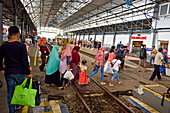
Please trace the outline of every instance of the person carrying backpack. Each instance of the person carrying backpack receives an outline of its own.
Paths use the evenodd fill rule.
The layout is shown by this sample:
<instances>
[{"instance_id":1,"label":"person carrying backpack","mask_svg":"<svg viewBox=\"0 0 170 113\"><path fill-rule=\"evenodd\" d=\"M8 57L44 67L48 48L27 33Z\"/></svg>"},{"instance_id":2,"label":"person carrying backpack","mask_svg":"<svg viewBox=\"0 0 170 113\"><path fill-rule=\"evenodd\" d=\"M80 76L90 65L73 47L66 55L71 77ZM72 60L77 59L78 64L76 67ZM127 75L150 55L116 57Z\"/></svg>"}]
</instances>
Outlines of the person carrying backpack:
<instances>
[{"instance_id":1,"label":"person carrying backpack","mask_svg":"<svg viewBox=\"0 0 170 113\"><path fill-rule=\"evenodd\" d=\"M144 63L144 70L146 73L146 62L147 58L146 49L146 45L143 45L143 47L140 52L140 60L139 61L138 72L142 71L140 69L141 61L145 62Z\"/></svg>"}]
</instances>

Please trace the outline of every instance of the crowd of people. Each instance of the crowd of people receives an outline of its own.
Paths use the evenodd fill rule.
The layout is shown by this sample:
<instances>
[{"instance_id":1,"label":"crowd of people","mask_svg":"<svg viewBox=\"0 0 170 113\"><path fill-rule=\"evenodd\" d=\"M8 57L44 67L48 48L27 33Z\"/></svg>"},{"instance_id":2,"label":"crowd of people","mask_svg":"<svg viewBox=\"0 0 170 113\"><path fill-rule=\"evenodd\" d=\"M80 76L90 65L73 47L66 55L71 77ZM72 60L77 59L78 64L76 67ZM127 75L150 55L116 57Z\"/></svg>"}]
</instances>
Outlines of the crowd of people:
<instances>
[{"instance_id":1,"label":"crowd of people","mask_svg":"<svg viewBox=\"0 0 170 113\"><path fill-rule=\"evenodd\" d=\"M73 40L63 39L58 38L56 43L55 38L52 42L53 46L51 52L47 46L47 42L46 38L41 38L38 42L38 38L34 38L35 46L39 46L41 53L42 64L39 68L41 72L45 70L45 82L47 87L48 87L54 84L57 86L59 90L63 90L70 85L69 79L64 77L66 73L71 71L75 78L70 81L77 81L79 85L83 86L88 84L93 76L99 71L101 71L101 85L105 85L104 77L107 77L106 73L110 73L113 75L110 81L109 86L114 86L113 81L116 76L118 84L122 84L122 82L119 78L119 71L123 71L124 67L124 63L125 57L129 53L129 49L128 45L124 45L120 42L116 47L114 46L111 47L108 53L105 53L106 49L103 45L102 47L100 42L88 40L83 41L81 40L73 42ZM33 45L33 41L29 34L27 34L27 37L24 43L18 41L20 36L19 29L15 26L11 26L9 29L9 36L10 40L8 42L4 42L0 47L0 72L4 74L6 79L8 96L9 113L15 113L15 111L19 110L23 107L20 105L15 105L11 104L11 100L13 96L15 85L21 84L24 81L25 77L32 78L30 66L30 58L29 60L31 46ZM165 64L169 67L168 63L168 59L170 59L167 54L167 50L160 48L159 47L158 52L153 45L153 50L151 53L150 65L154 64L154 70L150 80L154 80L155 76L157 76L158 80L161 80L160 72L164 76L166 73L166 69ZM97 54L96 52L95 58L94 69L91 75L88 78L86 73L88 68L87 66L87 62L84 58L81 62L79 52L80 46L85 47L90 49L92 48L97 49ZM146 45L143 45L142 49L140 50L139 63L138 71L142 71L140 69L141 62L144 61L144 71L146 71L146 62L147 60ZM6 66L4 68L3 62ZM74 48L73 46L74 43ZM47 61L47 66L46 64Z\"/></svg>"},{"instance_id":2,"label":"crowd of people","mask_svg":"<svg viewBox=\"0 0 170 113\"><path fill-rule=\"evenodd\" d=\"M153 49L151 53L151 56L149 64L150 65L154 64L154 70L152 76L151 75L150 80L154 80L154 79L157 75L158 80L161 80L162 79L160 75L160 74L162 75L166 75L166 66L165 66L166 64L168 68L169 67L168 63L168 59L170 59L170 57L168 57L167 52L169 50L160 48L159 47L158 52L155 47L154 45L153 48ZM142 45L143 47L140 52L140 54L139 59L140 57L138 69L139 73L141 71L140 69L141 61L145 62L144 63L144 70L146 73L146 64L147 58L146 45Z\"/></svg>"}]
</instances>

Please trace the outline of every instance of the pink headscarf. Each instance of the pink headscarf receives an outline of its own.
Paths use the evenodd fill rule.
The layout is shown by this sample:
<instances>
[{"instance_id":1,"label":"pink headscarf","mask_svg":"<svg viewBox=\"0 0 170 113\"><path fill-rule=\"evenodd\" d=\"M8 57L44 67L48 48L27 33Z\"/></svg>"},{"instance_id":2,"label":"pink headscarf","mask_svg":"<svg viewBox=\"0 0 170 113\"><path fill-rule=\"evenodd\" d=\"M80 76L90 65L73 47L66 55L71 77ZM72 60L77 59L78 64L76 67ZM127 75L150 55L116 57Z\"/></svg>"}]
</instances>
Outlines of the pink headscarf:
<instances>
[{"instance_id":1,"label":"pink headscarf","mask_svg":"<svg viewBox=\"0 0 170 113\"><path fill-rule=\"evenodd\" d=\"M166 53L168 51L165 49L163 49L163 52Z\"/></svg>"},{"instance_id":2,"label":"pink headscarf","mask_svg":"<svg viewBox=\"0 0 170 113\"><path fill-rule=\"evenodd\" d=\"M68 44L66 47L66 49L64 49L61 56L61 60L62 60L68 56L71 56L72 50L73 49L72 45Z\"/></svg>"},{"instance_id":3,"label":"pink headscarf","mask_svg":"<svg viewBox=\"0 0 170 113\"><path fill-rule=\"evenodd\" d=\"M95 56L97 60L105 60L105 51L106 49L103 45L98 51L96 54L96 56Z\"/></svg>"}]
</instances>

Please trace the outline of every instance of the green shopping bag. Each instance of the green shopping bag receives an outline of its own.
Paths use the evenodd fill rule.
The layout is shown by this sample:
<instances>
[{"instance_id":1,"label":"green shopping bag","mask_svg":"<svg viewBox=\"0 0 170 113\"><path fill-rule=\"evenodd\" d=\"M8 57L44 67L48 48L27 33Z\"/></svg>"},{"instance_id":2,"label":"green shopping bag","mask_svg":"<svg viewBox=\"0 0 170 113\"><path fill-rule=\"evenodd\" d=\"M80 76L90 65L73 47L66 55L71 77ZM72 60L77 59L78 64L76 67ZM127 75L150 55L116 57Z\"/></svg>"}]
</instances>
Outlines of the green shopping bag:
<instances>
[{"instance_id":1,"label":"green shopping bag","mask_svg":"<svg viewBox=\"0 0 170 113\"><path fill-rule=\"evenodd\" d=\"M16 85L12 99L11 104L23 105L28 106L35 107L35 98L37 90L33 89L32 88L32 78L31 78L29 86L29 88L26 88L25 86L27 81L27 77L21 85Z\"/></svg>"}]
</instances>

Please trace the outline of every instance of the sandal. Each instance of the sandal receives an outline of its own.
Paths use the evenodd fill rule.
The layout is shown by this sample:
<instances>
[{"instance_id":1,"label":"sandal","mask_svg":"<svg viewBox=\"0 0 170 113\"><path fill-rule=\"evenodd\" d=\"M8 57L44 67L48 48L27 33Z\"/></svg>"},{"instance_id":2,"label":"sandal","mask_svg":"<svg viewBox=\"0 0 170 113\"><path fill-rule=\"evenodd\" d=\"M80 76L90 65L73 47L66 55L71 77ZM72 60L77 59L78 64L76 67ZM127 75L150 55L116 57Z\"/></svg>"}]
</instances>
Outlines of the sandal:
<instances>
[{"instance_id":1,"label":"sandal","mask_svg":"<svg viewBox=\"0 0 170 113\"><path fill-rule=\"evenodd\" d=\"M104 77L107 77L107 75L104 75Z\"/></svg>"},{"instance_id":2,"label":"sandal","mask_svg":"<svg viewBox=\"0 0 170 113\"><path fill-rule=\"evenodd\" d=\"M67 85L66 83L66 87L70 86L69 82Z\"/></svg>"},{"instance_id":3,"label":"sandal","mask_svg":"<svg viewBox=\"0 0 170 113\"><path fill-rule=\"evenodd\" d=\"M122 81L119 81L118 83L119 85L122 84Z\"/></svg>"},{"instance_id":4,"label":"sandal","mask_svg":"<svg viewBox=\"0 0 170 113\"><path fill-rule=\"evenodd\" d=\"M48 87L52 85L50 84L45 85Z\"/></svg>"},{"instance_id":5,"label":"sandal","mask_svg":"<svg viewBox=\"0 0 170 113\"><path fill-rule=\"evenodd\" d=\"M114 84L110 83L109 82L109 86L114 86Z\"/></svg>"},{"instance_id":6,"label":"sandal","mask_svg":"<svg viewBox=\"0 0 170 113\"><path fill-rule=\"evenodd\" d=\"M64 87L60 88L58 89L60 90L64 90Z\"/></svg>"},{"instance_id":7,"label":"sandal","mask_svg":"<svg viewBox=\"0 0 170 113\"><path fill-rule=\"evenodd\" d=\"M16 109L16 113L21 112L24 107L25 106L21 106L17 108Z\"/></svg>"},{"instance_id":8,"label":"sandal","mask_svg":"<svg viewBox=\"0 0 170 113\"><path fill-rule=\"evenodd\" d=\"M105 82L101 82L101 85L105 85L106 83Z\"/></svg>"}]
</instances>

